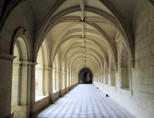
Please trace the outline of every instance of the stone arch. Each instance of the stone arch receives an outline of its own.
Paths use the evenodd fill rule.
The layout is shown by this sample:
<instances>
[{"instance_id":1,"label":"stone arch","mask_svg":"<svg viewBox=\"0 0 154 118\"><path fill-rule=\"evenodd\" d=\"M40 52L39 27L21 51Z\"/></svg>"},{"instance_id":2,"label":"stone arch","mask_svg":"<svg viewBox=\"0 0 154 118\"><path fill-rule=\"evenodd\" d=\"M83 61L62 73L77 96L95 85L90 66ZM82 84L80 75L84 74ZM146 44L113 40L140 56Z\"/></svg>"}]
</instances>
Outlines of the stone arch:
<instances>
[{"instance_id":1,"label":"stone arch","mask_svg":"<svg viewBox=\"0 0 154 118\"><path fill-rule=\"evenodd\" d=\"M62 22L65 21L78 21L79 23L80 19L79 18L73 19L69 18L67 19L66 20L64 16L72 12L75 12L80 10L80 7L79 6L76 6L66 9L59 13L54 16L54 17L50 14L48 15L48 19L46 20L46 24L43 24L40 31L37 36L36 38L39 39L35 46L37 51L37 49L43 40L43 37L46 36L49 31L50 30L57 24ZM124 38L123 38L126 45L128 46L130 55L131 55L131 58L134 58L132 54L133 52L133 50L130 44L131 44L128 39L127 33L128 35L129 33L124 29L122 24L118 21L119 20L115 18L109 14L104 11L101 10L93 7L88 6L84 9L88 12L90 12L95 13L103 17L109 21L114 27L116 27L119 32ZM100 21L100 19L96 22L102 22L102 18Z\"/></svg>"},{"instance_id":2,"label":"stone arch","mask_svg":"<svg viewBox=\"0 0 154 118\"><path fill-rule=\"evenodd\" d=\"M28 85L29 87L28 83L29 79L28 77L29 69L29 65L31 65L31 62L29 62L30 56L29 49L29 45L28 45L26 37L23 34L17 33L14 40L12 48L13 49L11 53L14 55L15 59L13 61L13 65L12 82L12 89L11 106L11 111L13 111L15 115L15 117L17 117L22 114L22 115L27 116L27 112L28 112L26 108L27 107L29 102L28 99L29 96ZM19 111L19 108L24 106L25 108L25 110L21 111Z\"/></svg>"},{"instance_id":3,"label":"stone arch","mask_svg":"<svg viewBox=\"0 0 154 118\"><path fill-rule=\"evenodd\" d=\"M47 72L49 68L48 69L49 65L49 56L47 44L45 39L41 46L38 52L37 57L37 63L35 67L35 101L36 101L40 100L48 95L48 84L49 80L47 79L49 79L47 75Z\"/></svg>"},{"instance_id":4,"label":"stone arch","mask_svg":"<svg viewBox=\"0 0 154 118\"><path fill-rule=\"evenodd\" d=\"M154 5L154 1L153 0L149 0L152 5Z\"/></svg>"},{"instance_id":5,"label":"stone arch","mask_svg":"<svg viewBox=\"0 0 154 118\"><path fill-rule=\"evenodd\" d=\"M79 35L70 35L72 36L67 37L69 36L64 36L63 38L59 40L55 48L55 51L53 48L53 56L52 56L54 59L54 56L59 48L61 46L65 43L63 42L69 42L73 40L75 39L73 38L78 38L80 41L81 36ZM100 30L100 28L97 28L98 26L93 24L93 25L90 25L94 27L95 25L95 29L97 29L97 33L95 32L97 35L97 36L101 37L102 36L106 38L107 39L108 39L107 41L105 39L105 43L106 41L107 43L111 51L111 52L113 55L115 63L116 63L116 59L117 61L115 54L116 56L115 52L116 53L115 49L116 50L114 47L113 49L111 48L112 46L109 42L108 40L110 39L108 38L106 37L108 36L98 30ZM98 46L103 52L105 55L105 52L103 48L101 46L99 42L95 40L88 37L86 38L88 41L88 42L92 43ZM100 40L104 40L102 39L100 38ZM70 32L69 34L71 34Z\"/></svg>"},{"instance_id":6,"label":"stone arch","mask_svg":"<svg viewBox=\"0 0 154 118\"><path fill-rule=\"evenodd\" d=\"M29 31L28 31L25 29L21 27L17 29L14 34L12 38L11 46L10 50L10 54L12 54L13 56L14 50L14 45L17 44L19 46L20 50L20 55L21 53L20 60L26 60L26 61L30 60L31 56L30 51L31 49L29 40L31 40L31 35L30 37Z\"/></svg>"},{"instance_id":7,"label":"stone arch","mask_svg":"<svg viewBox=\"0 0 154 118\"><path fill-rule=\"evenodd\" d=\"M92 79L93 81L92 76L93 76L91 70L88 68L84 68L80 70L79 75L79 83L82 84L92 84Z\"/></svg>"}]
</instances>

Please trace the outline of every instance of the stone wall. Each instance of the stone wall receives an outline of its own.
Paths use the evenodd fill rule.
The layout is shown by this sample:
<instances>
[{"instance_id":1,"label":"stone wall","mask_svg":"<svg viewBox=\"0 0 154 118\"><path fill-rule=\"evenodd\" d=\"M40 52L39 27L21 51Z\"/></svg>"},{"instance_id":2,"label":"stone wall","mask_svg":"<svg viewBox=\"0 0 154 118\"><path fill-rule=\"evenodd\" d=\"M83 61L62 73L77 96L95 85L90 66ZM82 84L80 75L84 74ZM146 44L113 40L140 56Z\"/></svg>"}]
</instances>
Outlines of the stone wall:
<instances>
[{"instance_id":1,"label":"stone wall","mask_svg":"<svg viewBox=\"0 0 154 118\"><path fill-rule=\"evenodd\" d=\"M133 81L128 83L131 85L129 88L121 88L119 85L120 81L119 72L116 73L116 86L109 86L109 85L94 81L95 86L99 87L102 91L108 94L112 98L137 117L138 118L153 118L154 114L154 6L148 2L146 1L139 1L136 10L134 18L134 22L133 26L135 43L135 68L131 67L132 73L132 75L130 72L129 81L131 81L131 76Z\"/></svg>"},{"instance_id":2,"label":"stone wall","mask_svg":"<svg viewBox=\"0 0 154 118\"><path fill-rule=\"evenodd\" d=\"M133 78L133 88L135 100L136 98L137 100L138 105L137 103L138 108L140 108L137 114L142 114L142 116L138 115L141 117L146 118L152 118L154 115L154 71L154 6L151 4L147 2L143 1L142 3L141 1L136 10L136 14L134 24L134 28L135 34L134 32L135 38L135 68Z\"/></svg>"},{"instance_id":3,"label":"stone wall","mask_svg":"<svg viewBox=\"0 0 154 118\"><path fill-rule=\"evenodd\" d=\"M13 40L15 40L14 37L17 31L17 29L24 28L25 28L25 30L30 32L31 35L33 31L33 18L31 9L27 3L28 2L22 2L22 3L12 10L8 16L2 29L0 32L0 77L1 75L0 80L0 101L1 101L0 108L0 117L2 118L8 116L9 118L11 111L11 96L12 78L12 69L13 59L13 55L9 54L12 52L10 51L12 48ZM23 106L20 107L24 107L24 111L27 108ZM25 97L22 99L26 99L26 97ZM16 108L18 109L17 106ZM20 113L22 114L21 111ZM30 40L29 38L28 40ZM26 71L25 72L26 74ZM23 78L24 80L24 77Z\"/></svg>"}]
</instances>

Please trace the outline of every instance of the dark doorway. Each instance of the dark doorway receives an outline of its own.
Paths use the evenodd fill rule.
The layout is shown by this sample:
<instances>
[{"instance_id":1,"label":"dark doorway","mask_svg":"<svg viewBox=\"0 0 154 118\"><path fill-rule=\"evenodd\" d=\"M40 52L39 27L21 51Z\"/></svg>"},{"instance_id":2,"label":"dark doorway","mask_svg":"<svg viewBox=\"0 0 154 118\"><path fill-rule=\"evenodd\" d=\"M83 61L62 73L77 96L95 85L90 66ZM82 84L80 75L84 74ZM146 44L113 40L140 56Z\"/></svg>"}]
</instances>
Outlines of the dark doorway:
<instances>
[{"instance_id":1,"label":"dark doorway","mask_svg":"<svg viewBox=\"0 0 154 118\"><path fill-rule=\"evenodd\" d=\"M90 69L86 68L82 69L79 73L79 83L82 84L92 84L92 73Z\"/></svg>"}]
</instances>

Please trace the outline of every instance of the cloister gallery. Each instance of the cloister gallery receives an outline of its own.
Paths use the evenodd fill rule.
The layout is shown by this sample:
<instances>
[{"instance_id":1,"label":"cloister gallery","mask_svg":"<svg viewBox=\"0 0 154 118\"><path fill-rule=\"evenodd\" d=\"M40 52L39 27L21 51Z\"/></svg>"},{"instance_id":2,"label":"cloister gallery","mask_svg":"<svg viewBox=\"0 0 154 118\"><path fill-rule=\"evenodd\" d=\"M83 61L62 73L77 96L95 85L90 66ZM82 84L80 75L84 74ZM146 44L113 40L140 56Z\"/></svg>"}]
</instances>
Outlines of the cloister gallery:
<instances>
[{"instance_id":1,"label":"cloister gallery","mask_svg":"<svg viewBox=\"0 0 154 118\"><path fill-rule=\"evenodd\" d=\"M0 0L0 118L76 118L154 118L154 0Z\"/></svg>"}]
</instances>

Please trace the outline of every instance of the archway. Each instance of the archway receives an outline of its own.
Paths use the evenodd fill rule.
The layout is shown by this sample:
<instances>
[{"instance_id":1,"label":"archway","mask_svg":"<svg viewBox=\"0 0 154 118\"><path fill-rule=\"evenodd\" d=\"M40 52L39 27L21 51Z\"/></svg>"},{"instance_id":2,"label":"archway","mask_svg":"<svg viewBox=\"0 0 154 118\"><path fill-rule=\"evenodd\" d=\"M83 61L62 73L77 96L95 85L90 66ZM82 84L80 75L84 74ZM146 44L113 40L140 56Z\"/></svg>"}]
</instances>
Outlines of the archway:
<instances>
[{"instance_id":1,"label":"archway","mask_svg":"<svg viewBox=\"0 0 154 118\"><path fill-rule=\"evenodd\" d=\"M85 68L81 70L79 74L79 83L82 84L92 84L92 73L90 69L86 68Z\"/></svg>"},{"instance_id":2,"label":"archway","mask_svg":"<svg viewBox=\"0 0 154 118\"><path fill-rule=\"evenodd\" d=\"M38 101L48 96L48 88L49 84L48 86L49 81L48 74L48 49L46 44L46 40L45 39L41 46L38 52L37 57L37 63L35 67L35 101Z\"/></svg>"},{"instance_id":3,"label":"archway","mask_svg":"<svg viewBox=\"0 0 154 118\"><path fill-rule=\"evenodd\" d=\"M29 69L28 71L30 63L29 62L29 48L28 48L26 40L24 36L20 36L16 38L13 47L13 56L16 58L13 60L13 64L12 81L12 87L11 104L11 112L14 112L14 117L17 118L21 116L26 117L27 117L28 110L26 109L28 106L28 96L29 92L28 89L28 85L29 77L28 79Z\"/></svg>"}]
</instances>

